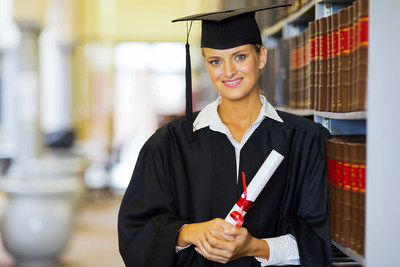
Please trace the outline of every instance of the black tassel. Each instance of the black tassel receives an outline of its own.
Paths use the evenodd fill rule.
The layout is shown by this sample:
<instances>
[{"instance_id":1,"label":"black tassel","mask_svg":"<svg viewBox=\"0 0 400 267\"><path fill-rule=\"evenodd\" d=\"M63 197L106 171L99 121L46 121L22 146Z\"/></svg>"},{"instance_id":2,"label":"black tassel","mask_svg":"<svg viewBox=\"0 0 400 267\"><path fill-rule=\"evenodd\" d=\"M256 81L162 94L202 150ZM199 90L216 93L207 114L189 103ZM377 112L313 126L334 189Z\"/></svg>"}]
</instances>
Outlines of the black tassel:
<instances>
[{"instance_id":1,"label":"black tassel","mask_svg":"<svg viewBox=\"0 0 400 267\"><path fill-rule=\"evenodd\" d=\"M185 46L186 50L186 74L185 72L186 80L186 136L187 142L192 142L193 140L193 129L192 108L192 84L191 67L190 50L190 46L187 42Z\"/></svg>"}]
</instances>

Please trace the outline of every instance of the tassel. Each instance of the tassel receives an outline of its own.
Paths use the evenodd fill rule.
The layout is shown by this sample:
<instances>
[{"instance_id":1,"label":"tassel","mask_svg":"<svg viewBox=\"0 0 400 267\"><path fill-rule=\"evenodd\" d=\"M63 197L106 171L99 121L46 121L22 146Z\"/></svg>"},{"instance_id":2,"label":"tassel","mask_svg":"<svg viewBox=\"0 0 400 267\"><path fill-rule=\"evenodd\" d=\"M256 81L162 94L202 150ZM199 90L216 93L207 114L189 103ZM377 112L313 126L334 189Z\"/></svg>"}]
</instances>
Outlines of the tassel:
<instances>
[{"instance_id":1,"label":"tassel","mask_svg":"<svg viewBox=\"0 0 400 267\"><path fill-rule=\"evenodd\" d=\"M193 129L192 108L192 84L191 67L190 50L190 46L187 42L185 46L186 50L186 74L185 72L186 80L186 138L188 143L193 141Z\"/></svg>"}]
</instances>

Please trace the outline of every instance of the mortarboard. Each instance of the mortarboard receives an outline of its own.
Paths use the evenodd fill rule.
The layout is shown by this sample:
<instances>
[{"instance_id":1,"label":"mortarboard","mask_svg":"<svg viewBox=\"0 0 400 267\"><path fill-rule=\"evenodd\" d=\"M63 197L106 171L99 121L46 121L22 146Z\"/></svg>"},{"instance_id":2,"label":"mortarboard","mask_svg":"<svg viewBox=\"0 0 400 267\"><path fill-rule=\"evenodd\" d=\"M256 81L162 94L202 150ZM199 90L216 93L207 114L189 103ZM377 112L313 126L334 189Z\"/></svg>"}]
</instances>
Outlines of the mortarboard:
<instances>
[{"instance_id":1,"label":"mortarboard","mask_svg":"<svg viewBox=\"0 0 400 267\"><path fill-rule=\"evenodd\" d=\"M176 19L171 22L187 21L192 23L194 20L198 20L202 21L201 47L205 47L217 49L227 49L246 44L258 44L262 45L262 41L260 31L255 18L255 12L260 11L290 6L290 4L283 5L274 5L245 8L215 12L197 14ZM186 79L186 114L187 140L188 142L192 141L193 137L192 102L192 87L191 74L190 51L189 40L190 28L189 26L187 32L186 55L186 69L185 73Z\"/></svg>"}]
</instances>

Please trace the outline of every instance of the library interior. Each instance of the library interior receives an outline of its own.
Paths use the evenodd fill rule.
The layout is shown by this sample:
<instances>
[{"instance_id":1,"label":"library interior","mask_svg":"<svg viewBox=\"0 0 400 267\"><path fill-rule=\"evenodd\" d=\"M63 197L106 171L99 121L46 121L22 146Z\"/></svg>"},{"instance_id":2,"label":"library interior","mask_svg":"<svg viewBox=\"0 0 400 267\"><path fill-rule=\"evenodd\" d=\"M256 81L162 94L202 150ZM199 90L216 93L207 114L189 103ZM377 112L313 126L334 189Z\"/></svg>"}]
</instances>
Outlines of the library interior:
<instances>
[{"instance_id":1,"label":"library interior","mask_svg":"<svg viewBox=\"0 0 400 267\"><path fill-rule=\"evenodd\" d=\"M259 77L259 89L276 110L297 115L320 124L330 132L331 138L326 141L326 172L329 212L329 235L332 243L332 266L399 266L397 256L400 237L400 213L397 209L400 202L400 175L397 169L400 147L400 105L395 103L400 97L399 69L400 19L400 1L340 0L37 0L0 0L0 267L121 267L125 265L120 253L117 224L120 206L142 147L158 128L185 114L186 107L185 82L186 55L185 44L190 35L192 98L193 111L199 111L219 97L207 72L200 47L202 23L171 23L174 19L194 14L270 5L292 4L288 7L257 12L255 16L267 54L267 62Z\"/></svg>"}]
</instances>

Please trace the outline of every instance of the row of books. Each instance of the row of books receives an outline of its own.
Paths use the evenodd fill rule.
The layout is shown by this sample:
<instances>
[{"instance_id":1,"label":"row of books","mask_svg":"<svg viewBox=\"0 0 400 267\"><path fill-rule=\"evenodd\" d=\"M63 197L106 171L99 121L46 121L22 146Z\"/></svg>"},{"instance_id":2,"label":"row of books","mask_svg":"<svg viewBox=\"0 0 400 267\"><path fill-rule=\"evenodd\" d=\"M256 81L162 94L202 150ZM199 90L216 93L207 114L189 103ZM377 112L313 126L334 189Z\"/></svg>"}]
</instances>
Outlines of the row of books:
<instances>
[{"instance_id":1,"label":"row of books","mask_svg":"<svg viewBox=\"0 0 400 267\"><path fill-rule=\"evenodd\" d=\"M329 187L330 211L330 234L332 239L343 246L352 250L360 255L364 255L365 223L366 159L366 135L350 135L348 136L336 136L326 141L327 160Z\"/></svg>"},{"instance_id":2,"label":"row of books","mask_svg":"<svg viewBox=\"0 0 400 267\"><path fill-rule=\"evenodd\" d=\"M328 16L309 22L308 26L300 35L289 38L290 61L289 106L293 108L304 109L313 109L319 111L342 112L366 110L367 71L368 67L368 0L357 0L350 6Z\"/></svg>"}]
</instances>

